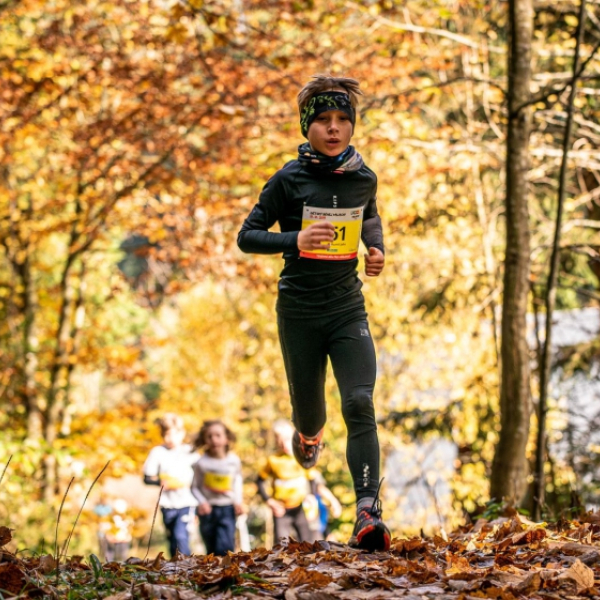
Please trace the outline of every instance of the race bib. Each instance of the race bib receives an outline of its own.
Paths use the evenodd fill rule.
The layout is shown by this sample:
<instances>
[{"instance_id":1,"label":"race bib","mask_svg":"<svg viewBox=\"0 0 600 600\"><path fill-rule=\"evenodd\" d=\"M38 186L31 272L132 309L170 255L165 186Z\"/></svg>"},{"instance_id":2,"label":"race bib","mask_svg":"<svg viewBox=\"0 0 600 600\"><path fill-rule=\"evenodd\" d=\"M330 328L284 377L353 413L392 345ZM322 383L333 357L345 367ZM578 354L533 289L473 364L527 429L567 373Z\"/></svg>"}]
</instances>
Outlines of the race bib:
<instances>
[{"instance_id":1,"label":"race bib","mask_svg":"<svg viewBox=\"0 0 600 600\"><path fill-rule=\"evenodd\" d=\"M274 486L273 497L277 500L281 501L286 505L299 505L307 494L308 488L308 484L305 477L298 477L300 478L288 479L275 479Z\"/></svg>"},{"instance_id":2,"label":"race bib","mask_svg":"<svg viewBox=\"0 0 600 600\"><path fill-rule=\"evenodd\" d=\"M228 474L223 474L211 472L206 472L204 478L204 483L205 487L214 492L221 493L226 493L232 489L232 476Z\"/></svg>"},{"instance_id":3,"label":"race bib","mask_svg":"<svg viewBox=\"0 0 600 600\"><path fill-rule=\"evenodd\" d=\"M160 479L161 484L168 490L182 489L187 484L177 477L172 475L166 474L161 474Z\"/></svg>"},{"instance_id":4,"label":"race bib","mask_svg":"<svg viewBox=\"0 0 600 600\"><path fill-rule=\"evenodd\" d=\"M335 228L335 237L328 248L305 251L300 251L300 257L322 260L346 260L356 258L360 240L364 207L339 209L340 208L321 208L304 205L302 219L302 231L315 222L327 221L333 224Z\"/></svg>"}]
</instances>

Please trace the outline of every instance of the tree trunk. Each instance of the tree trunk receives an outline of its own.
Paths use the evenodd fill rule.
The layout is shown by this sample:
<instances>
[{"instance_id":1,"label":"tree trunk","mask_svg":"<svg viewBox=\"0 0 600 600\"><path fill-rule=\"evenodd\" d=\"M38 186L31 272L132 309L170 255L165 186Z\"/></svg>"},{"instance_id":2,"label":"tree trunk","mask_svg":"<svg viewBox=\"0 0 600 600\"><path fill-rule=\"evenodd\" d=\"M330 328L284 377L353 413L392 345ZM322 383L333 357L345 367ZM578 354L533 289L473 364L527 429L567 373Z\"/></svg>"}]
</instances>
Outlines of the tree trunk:
<instances>
[{"instance_id":1,"label":"tree trunk","mask_svg":"<svg viewBox=\"0 0 600 600\"><path fill-rule=\"evenodd\" d=\"M40 395L39 387L36 377L38 369L38 348L39 344L36 320L39 307L37 285L33 273L31 255L33 250L28 240L23 237L11 222L10 234L12 239L18 241L13 247L4 243L10 264L18 282L13 288L17 299L15 305L17 326L14 331L20 330L21 355L20 361L22 372L22 391L26 414L26 437L31 440L39 440L43 434L43 402ZM27 204L24 211L27 217L31 217L33 210L31 199L27 196ZM12 201L11 209L16 211L16 205Z\"/></svg>"},{"instance_id":2,"label":"tree trunk","mask_svg":"<svg viewBox=\"0 0 600 600\"><path fill-rule=\"evenodd\" d=\"M545 298L546 319L545 324L545 335L540 363L540 392L538 408L538 425L534 477L533 519L540 520L545 495L546 421L549 383L551 372L552 357L551 353L552 333L552 319L554 310L560 257L560 243L567 175L568 152L571 144L571 135L573 119L574 103L579 75L579 67L580 49L583 37L585 13L585 0L581 0L580 6L573 66L573 74L567 107L567 117L563 141L563 154L559 177L557 210L549 273L547 282Z\"/></svg>"},{"instance_id":3,"label":"tree trunk","mask_svg":"<svg viewBox=\"0 0 600 600\"><path fill-rule=\"evenodd\" d=\"M50 378L47 396L47 404L45 414L44 438L49 447L53 448L60 430L63 413L67 404L66 396L70 374L68 369L70 353L74 345L74 330L71 322L76 300L71 274L75 258L73 254L69 254L64 265L59 288L60 292L60 303L58 313L58 324L54 344L54 350L50 367ZM50 453L44 458L43 480L42 485L44 499L50 500L58 491L58 466L54 454Z\"/></svg>"},{"instance_id":4,"label":"tree trunk","mask_svg":"<svg viewBox=\"0 0 600 600\"><path fill-rule=\"evenodd\" d=\"M528 473L526 451L529 436L531 408L529 351L526 336L526 321L530 266L530 239L528 205L529 140L531 127L530 92L531 70L531 46L533 31L533 0L509 0L508 105L507 159L506 168L506 245L504 271L504 289L502 313L500 416L501 428L492 466L490 494L493 499L519 503L525 493Z\"/></svg>"},{"instance_id":5,"label":"tree trunk","mask_svg":"<svg viewBox=\"0 0 600 600\"><path fill-rule=\"evenodd\" d=\"M38 341L35 323L38 306L36 286L31 273L29 257L27 255L18 267L23 288L22 298L23 328L24 392L25 397L27 421L26 434L29 440L39 440L42 436L43 423L41 402L39 396L39 391L36 377L38 366Z\"/></svg>"}]
</instances>

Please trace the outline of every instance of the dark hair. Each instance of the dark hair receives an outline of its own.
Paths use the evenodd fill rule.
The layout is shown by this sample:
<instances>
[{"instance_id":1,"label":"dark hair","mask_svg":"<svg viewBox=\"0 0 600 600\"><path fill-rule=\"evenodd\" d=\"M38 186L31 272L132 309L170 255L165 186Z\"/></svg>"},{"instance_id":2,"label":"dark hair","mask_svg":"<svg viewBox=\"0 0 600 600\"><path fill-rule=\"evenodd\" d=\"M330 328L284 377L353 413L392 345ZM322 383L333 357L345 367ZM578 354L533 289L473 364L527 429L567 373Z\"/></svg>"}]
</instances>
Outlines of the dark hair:
<instances>
[{"instance_id":1,"label":"dark hair","mask_svg":"<svg viewBox=\"0 0 600 600\"><path fill-rule=\"evenodd\" d=\"M198 449L204 447L206 444L206 433L211 426L218 425L223 427L228 441L227 450L229 450L231 444L236 441L236 436L222 420L218 419L213 419L204 421L194 441L194 448Z\"/></svg>"},{"instance_id":2,"label":"dark hair","mask_svg":"<svg viewBox=\"0 0 600 600\"><path fill-rule=\"evenodd\" d=\"M320 93L332 91L335 89L343 89L349 96L352 107L356 108L358 104L359 95L362 95L359 82L355 79L344 77L336 77L324 74L317 74L312 76L310 81L301 89L297 96L297 101L300 112L303 110L313 96Z\"/></svg>"}]
</instances>

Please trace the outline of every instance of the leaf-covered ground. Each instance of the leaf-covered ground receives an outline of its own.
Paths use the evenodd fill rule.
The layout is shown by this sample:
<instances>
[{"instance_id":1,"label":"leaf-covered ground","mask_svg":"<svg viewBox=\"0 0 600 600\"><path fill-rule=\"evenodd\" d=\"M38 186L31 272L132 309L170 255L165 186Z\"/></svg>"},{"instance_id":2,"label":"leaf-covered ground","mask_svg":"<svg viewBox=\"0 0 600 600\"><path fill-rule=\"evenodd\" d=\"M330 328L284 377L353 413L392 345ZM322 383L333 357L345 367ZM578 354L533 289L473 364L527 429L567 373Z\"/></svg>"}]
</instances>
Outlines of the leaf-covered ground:
<instances>
[{"instance_id":1,"label":"leaf-covered ground","mask_svg":"<svg viewBox=\"0 0 600 600\"><path fill-rule=\"evenodd\" d=\"M181 600L241 598L274 598L287 600L386 599L426 600L517 599L576 599L600 598L600 517L591 515L584 520L567 522L555 527L536 524L518 516L491 521L481 520L448 536L394 540L389 552L367 553L340 544L322 541L312 544L289 541L270 550L262 549L220 557L198 555L170 561L162 556L149 559L132 558L123 563L100 563L95 556L62 558L58 563L52 555L28 558L2 549L11 539L10 529L0 526L0 598L107 599L113 600L154 599Z\"/></svg>"}]
</instances>

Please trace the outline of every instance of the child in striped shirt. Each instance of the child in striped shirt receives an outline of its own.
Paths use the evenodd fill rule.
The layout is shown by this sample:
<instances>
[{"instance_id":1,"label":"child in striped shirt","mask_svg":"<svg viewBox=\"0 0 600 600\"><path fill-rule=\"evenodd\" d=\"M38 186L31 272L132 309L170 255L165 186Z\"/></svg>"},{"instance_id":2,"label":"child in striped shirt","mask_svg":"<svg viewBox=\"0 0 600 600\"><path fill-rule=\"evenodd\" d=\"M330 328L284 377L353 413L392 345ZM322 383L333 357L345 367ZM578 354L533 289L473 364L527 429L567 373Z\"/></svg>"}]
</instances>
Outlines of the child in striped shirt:
<instances>
[{"instance_id":1,"label":"child in striped shirt","mask_svg":"<svg viewBox=\"0 0 600 600\"><path fill-rule=\"evenodd\" d=\"M198 502L197 510L200 521L200 533L205 545L207 554L226 555L228 551L233 552L235 547L236 517L243 513L241 462L239 457L229 449L235 438L233 433L221 420L209 420L204 422L198 434L195 447L205 450L194 466L194 476L191 490Z\"/></svg>"}]
</instances>

